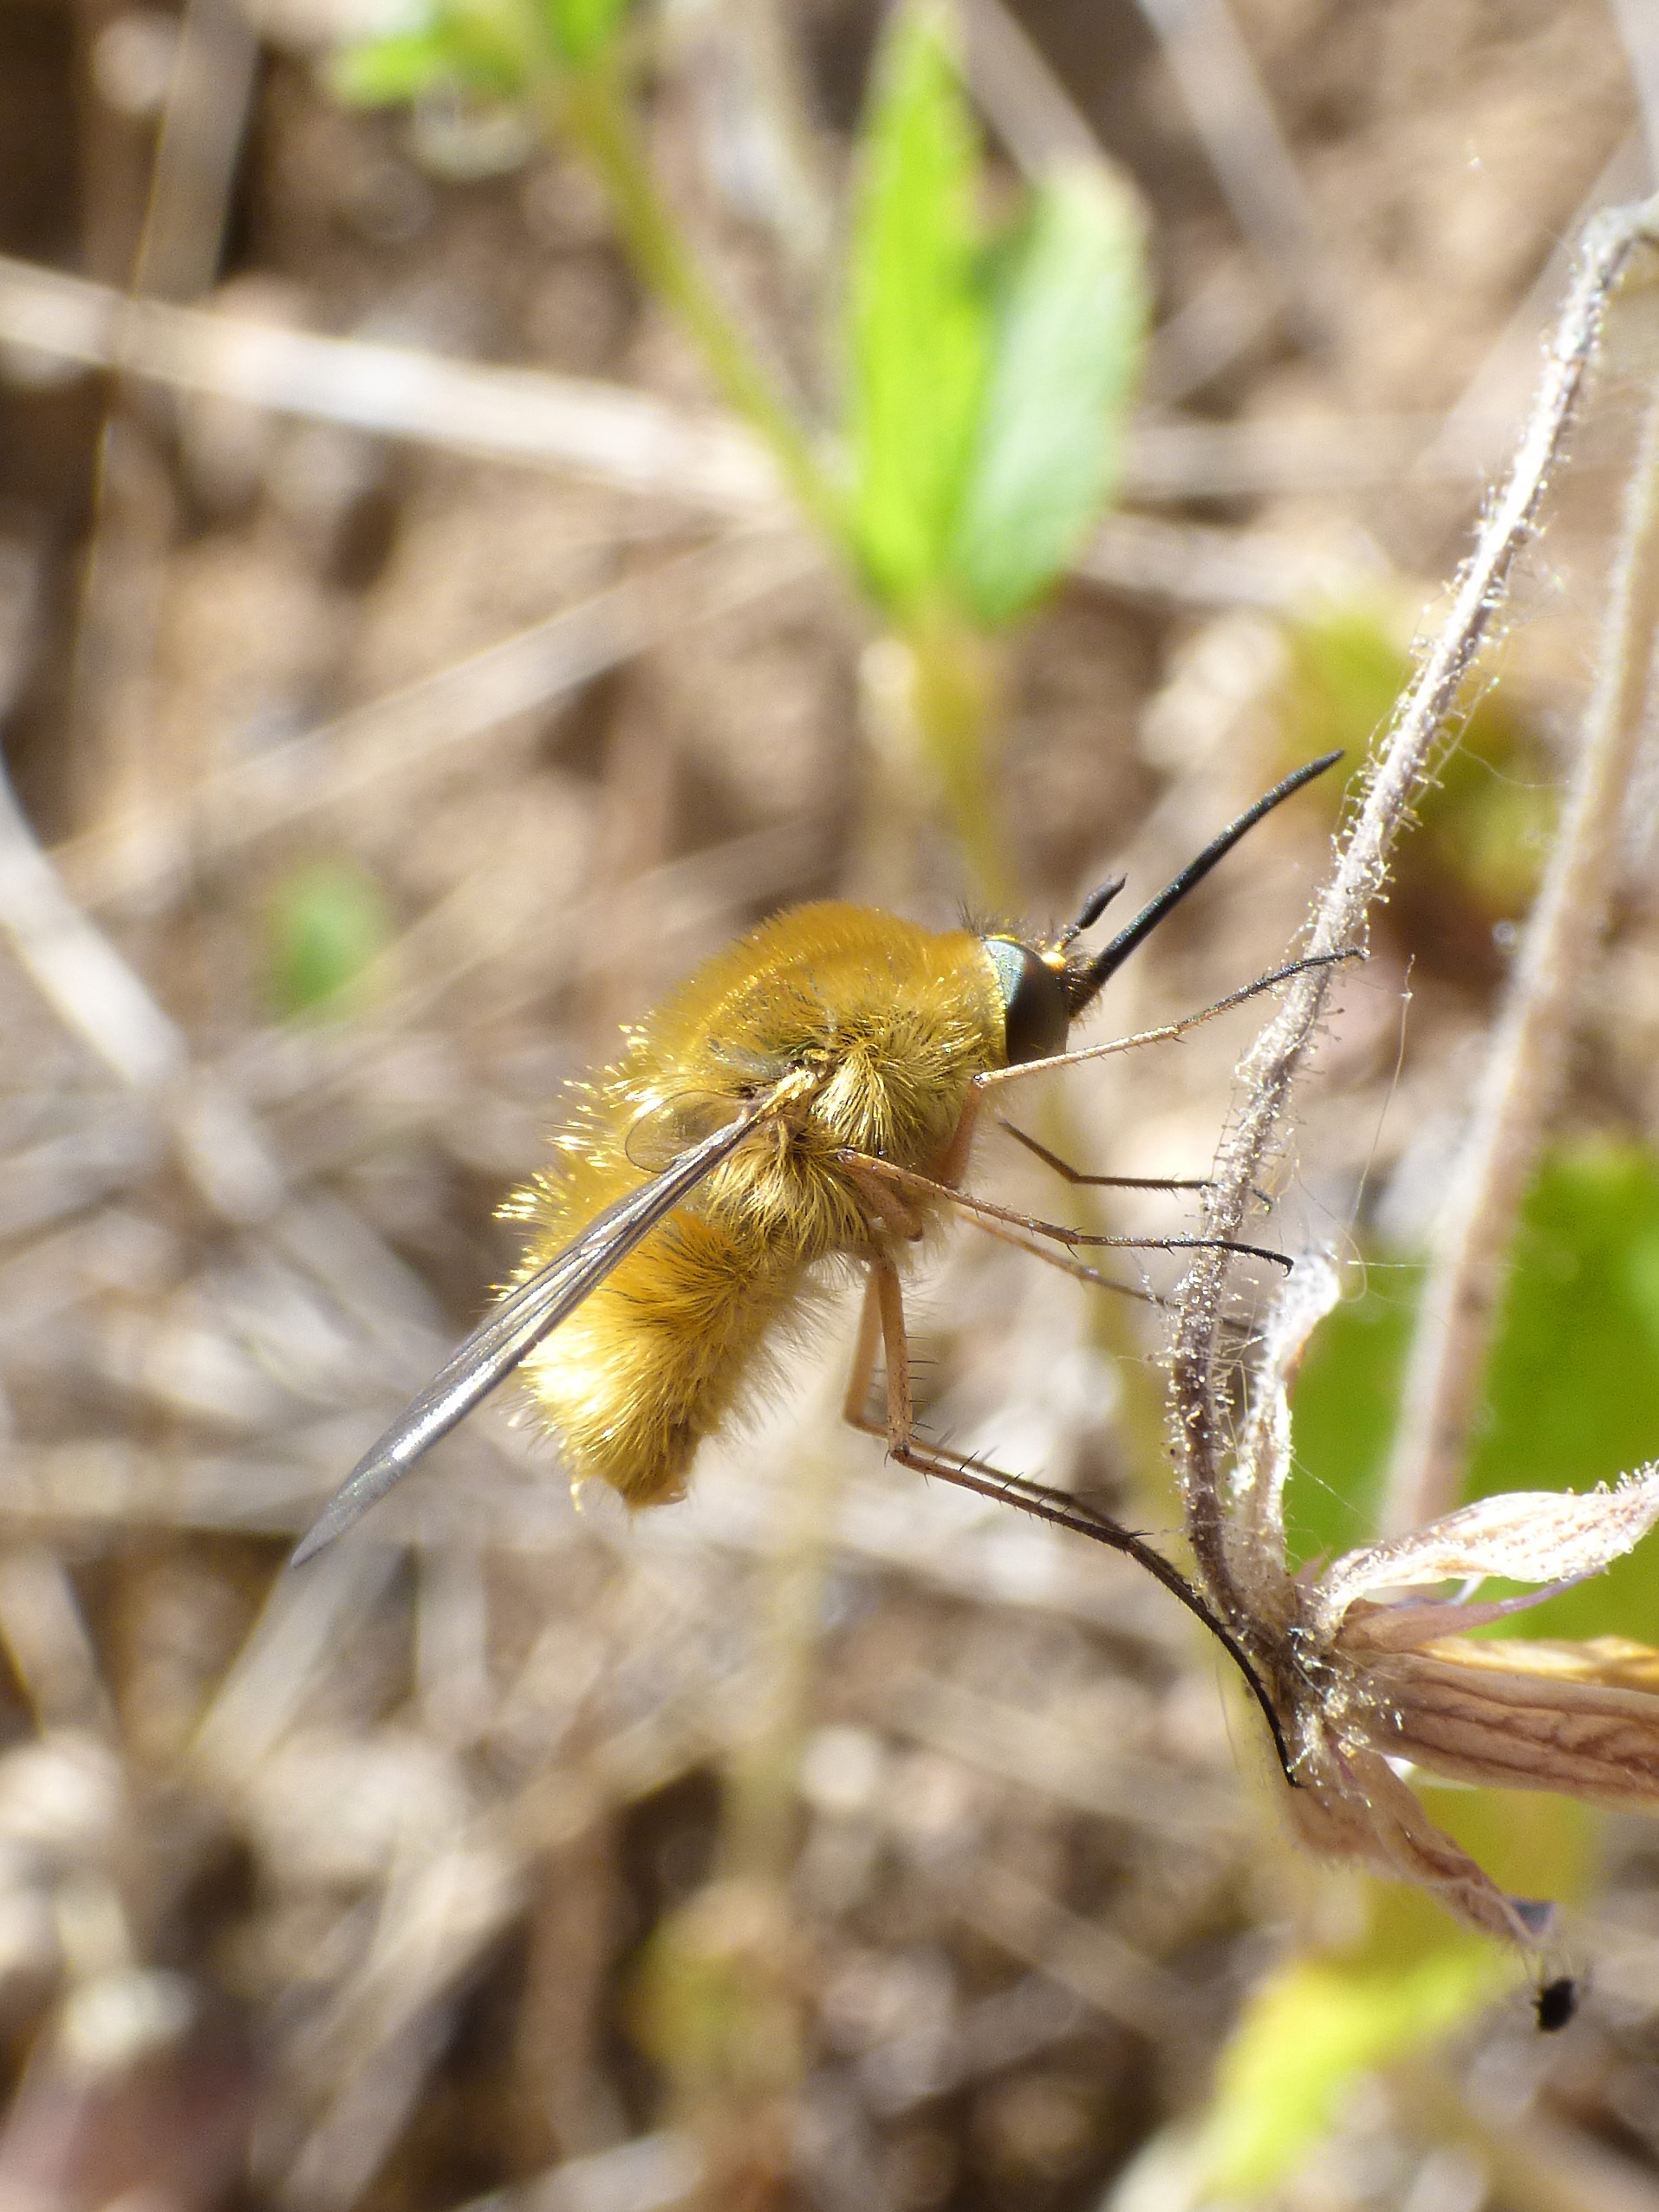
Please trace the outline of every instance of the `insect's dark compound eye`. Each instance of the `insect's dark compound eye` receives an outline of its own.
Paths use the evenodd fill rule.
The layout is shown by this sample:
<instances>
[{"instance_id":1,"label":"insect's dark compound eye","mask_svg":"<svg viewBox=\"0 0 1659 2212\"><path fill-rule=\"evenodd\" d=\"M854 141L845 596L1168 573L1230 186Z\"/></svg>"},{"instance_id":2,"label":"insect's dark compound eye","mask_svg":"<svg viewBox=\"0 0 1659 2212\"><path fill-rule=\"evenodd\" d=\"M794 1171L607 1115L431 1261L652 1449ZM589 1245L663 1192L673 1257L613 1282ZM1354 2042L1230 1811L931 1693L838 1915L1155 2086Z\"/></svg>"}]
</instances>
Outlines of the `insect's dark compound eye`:
<instances>
[{"instance_id":1,"label":"insect's dark compound eye","mask_svg":"<svg viewBox=\"0 0 1659 2212\"><path fill-rule=\"evenodd\" d=\"M1014 1065L1049 1057L1065 1051L1070 1016L1061 977L1033 949L1009 938L987 938L981 940L995 972L1004 1005L1005 1051L1008 1065Z\"/></svg>"}]
</instances>

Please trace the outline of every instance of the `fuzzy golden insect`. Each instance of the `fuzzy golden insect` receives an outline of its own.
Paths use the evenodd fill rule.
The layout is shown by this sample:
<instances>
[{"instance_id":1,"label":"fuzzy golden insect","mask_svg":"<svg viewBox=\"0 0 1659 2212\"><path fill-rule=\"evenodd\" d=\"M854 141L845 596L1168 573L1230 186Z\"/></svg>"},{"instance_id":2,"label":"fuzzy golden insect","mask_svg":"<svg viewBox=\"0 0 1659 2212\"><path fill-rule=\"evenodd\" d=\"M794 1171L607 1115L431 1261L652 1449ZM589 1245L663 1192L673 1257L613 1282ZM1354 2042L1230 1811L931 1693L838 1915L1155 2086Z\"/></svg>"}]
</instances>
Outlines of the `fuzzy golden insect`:
<instances>
[{"instance_id":1,"label":"fuzzy golden insect","mask_svg":"<svg viewBox=\"0 0 1659 2212\"><path fill-rule=\"evenodd\" d=\"M1288 777L1226 830L1100 951L1076 949L1123 885L1114 877L1052 938L929 930L879 911L830 902L786 911L706 963L628 1035L619 1059L581 1086L549 1168L508 1204L529 1231L520 1275L436 1378L355 1468L295 1554L306 1558L351 1523L508 1373L517 1368L574 1480L601 1477L635 1506L680 1496L699 1444L725 1421L816 1270L836 1262L866 1275L865 1320L846 1408L849 1420L882 1434L900 1463L1002 1498L1130 1552L1215 1627L1198 1595L1143 1541L1069 1499L920 1441L911 1414L900 1257L952 1213L1067 1246L1148 1242L1090 1235L995 1207L960 1190L982 1103L998 1085L1188 1027L1216 1007L1140 1038L1068 1051L1069 1031L1125 958L1256 822L1338 757L1330 753ZM886 1420L872 1424L864 1410L879 1355L886 1368ZM1229 1005L1296 970L1298 962L1220 1003Z\"/></svg>"}]
</instances>

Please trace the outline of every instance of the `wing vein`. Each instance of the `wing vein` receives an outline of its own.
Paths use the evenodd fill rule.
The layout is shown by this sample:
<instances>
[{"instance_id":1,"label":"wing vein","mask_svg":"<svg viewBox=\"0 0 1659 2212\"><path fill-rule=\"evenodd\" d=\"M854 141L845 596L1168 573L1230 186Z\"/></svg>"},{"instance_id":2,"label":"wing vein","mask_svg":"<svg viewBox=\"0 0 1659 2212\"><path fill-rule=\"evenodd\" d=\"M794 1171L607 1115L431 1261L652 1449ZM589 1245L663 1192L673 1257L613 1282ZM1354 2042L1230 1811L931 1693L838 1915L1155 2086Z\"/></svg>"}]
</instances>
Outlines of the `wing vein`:
<instances>
[{"instance_id":1,"label":"wing vein","mask_svg":"<svg viewBox=\"0 0 1659 2212\"><path fill-rule=\"evenodd\" d=\"M584 1300L693 1190L733 1154L757 1122L779 1104L781 1087L758 1105L689 1148L662 1173L602 1211L548 1265L509 1290L356 1465L293 1552L290 1565L300 1565L331 1542L389 1491L432 1446L446 1435Z\"/></svg>"}]
</instances>

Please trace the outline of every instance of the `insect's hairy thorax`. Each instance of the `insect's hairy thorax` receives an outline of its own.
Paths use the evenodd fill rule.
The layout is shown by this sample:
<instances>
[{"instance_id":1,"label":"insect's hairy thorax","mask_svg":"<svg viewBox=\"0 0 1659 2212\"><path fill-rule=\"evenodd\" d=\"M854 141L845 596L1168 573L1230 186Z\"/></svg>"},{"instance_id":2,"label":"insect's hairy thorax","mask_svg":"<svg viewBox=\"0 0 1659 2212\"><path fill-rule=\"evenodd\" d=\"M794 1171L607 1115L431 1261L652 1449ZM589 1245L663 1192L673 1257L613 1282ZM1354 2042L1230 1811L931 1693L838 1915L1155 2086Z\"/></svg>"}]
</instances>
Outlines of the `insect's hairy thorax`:
<instances>
[{"instance_id":1,"label":"insect's hairy thorax","mask_svg":"<svg viewBox=\"0 0 1659 2212\"><path fill-rule=\"evenodd\" d=\"M617 1070L620 1112L663 1113L677 1094L688 1102L688 1127L697 1124L696 1100L735 1103L758 1096L795 1070L817 1077L812 1095L790 1122L797 1158L848 1146L921 1170L935 1164L960 1119L973 1076L1001 1063L1001 1012L988 961L968 932L936 933L858 908L823 903L784 914L701 970L636 1032Z\"/></svg>"}]
</instances>

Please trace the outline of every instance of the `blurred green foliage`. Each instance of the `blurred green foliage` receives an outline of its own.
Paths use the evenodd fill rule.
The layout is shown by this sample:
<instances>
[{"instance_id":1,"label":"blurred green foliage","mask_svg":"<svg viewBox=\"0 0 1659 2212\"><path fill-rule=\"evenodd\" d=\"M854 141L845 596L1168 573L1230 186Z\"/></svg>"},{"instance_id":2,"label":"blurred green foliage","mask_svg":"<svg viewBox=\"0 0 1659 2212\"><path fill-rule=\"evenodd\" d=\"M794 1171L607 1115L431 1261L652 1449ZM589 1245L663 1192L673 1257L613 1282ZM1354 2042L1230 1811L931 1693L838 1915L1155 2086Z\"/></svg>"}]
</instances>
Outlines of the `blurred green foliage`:
<instances>
[{"instance_id":1,"label":"blurred green foliage","mask_svg":"<svg viewBox=\"0 0 1659 2212\"><path fill-rule=\"evenodd\" d=\"M594 62L608 49L620 28L630 0L543 0L544 14L561 57L574 66L583 67Z\"/></svg>"},{"instance_id":2,"label":"blurred green foliage","mask_svg":"<svg viewBox=\"0 0 1659 2212\"><path fill-rule=\"evenodd\" d=\"M1018 224L992 239L980 218L983 159L944 18L934 7L914 6L897 14L881 56L860 151L861 177L848 268L852 537L871 595L902 622L928 606L949 605L987 628L1012 620L1053 583L1110 492L1148 314L1142 223L1129 195L1103 170L1068 166L1043 181Z\"/></svg>"},{"instance_id":3,"label":"blurred green foliage","mask_svg":"<svg viewBox=\"0 0 1659 2212\"><path fill-rule=\"evenodd\" d=\"M1523 1209L1490 1362L1485 1409L1465 1487L1466 1500L1512 1490L1588 1489L1659 1454L1659 1158L1641 1144L1597 1138L1559 1147L1543 1164ZM1217 2189L1252 2196L1283 2180L1330 2125L1354 2076L1431 2044L1521 1973L1513 1957L1453 1922L1424 1894L1364 1878L1365 1935L1352 1945L1295 1955L1252 1994L1226 2054L1203 2136L1204 2170ZM1295 1461L1285 1498L1292 1561L1335 1555L1371 1539L1422 1276L1421 1267L1376 1265L1360 1291L1320 1324L1294 1389ZM1432 1816L1513 1895L1571 1901L1589 1886L1599 1833L1596 1814L1569 1799L1431 1785L1420 1789ZM1480 1632L1487 1636L1653 1638L1659 1625L1659 1546L1640 1546L1605 1573Z\"/></svg>"},{"instance_id":4,"label":"blurred green foliage","mask_svg":"<svg viewBox=\"0 0 1659 2212\"><path fill-rule=\"evenodd\" d=\"M550 67L589 68L605 59L627 10L626 0L416 0L403 26L349 44L335 56L329 78L335 96L350 104L373 107L400 104L450 88L487 101L514 101L525 96L539 73Z\"/></svg>"},{"instance_id":5,"label":"blurred green foliage","mask_svg":"<svg viewBox=\"0 0 1659 2212\"><path fill-rule=\"evenodd\" d=\"M947 552L947 571L967 606L987 624L1002 624L1025 609L1054 583L1117 486L1129 410L1140 369L1149 312L1142 225L1131 198L1104 169L1060 167L1039 187L1022 229L992 267L991 368L972 459Z\"/></svg>"},{"instance_id":6,"label":"blurred green foliage","mask_svg":"<svg viewBox=\"0 0 1659 2212\"><path fill-rule=\"evenodd\" d=\"M1298 1953L1253 1988L1221 2059L1214 2094L1201 2130L1200 2163L1207 2186L1220 2196L1252 2198L1293 2172L1338 2117L1343 2100L1358 2077L1450 2030L1495 1995L1517 1971L1491 1942L1448 1922L1432 1900L1404 1884L1366 1883L1373 1911L1366 1942L1348 1954Z\"/></svg>"},{"instance_id":7,"label":"blurred green foliage","mask_svg":"<svg viewBox=\"0 0 1659 2212\"><path fill-rule=\"evenodd\" d=\"M522 96L536 63L535 23L521 0L426 0L426 4L412 8L407 26L348 45L334 56L329 73L330 89L345 103L371 107L415 101L441 89L455 89L486 101L513 101Z\"/></svg>"},{"instance_id":8,"label":"blurred green foliage","mask_svg":"<svg viewBox=\"0 0 1659 2212\"><path fill-rule=\"evenodd\" d=\"M940 582L985 392L990 337L977 209L978 146L943 31L934 15L913 9L897 18L880 55L859 154L861 171L847 277L851 387L849 415L856 480L851 526L864 575L876 596L901 607Z\"/></svg>"},{"instance_id":9,"label":"blurred green foliage","mask_svg":"<svg viewBox=\"0 0 1659 2212\"><path fill-rule=\"evenodd\" d=\"M325 860L299 867L281 879L270 902L267 916L266 985L268 1000L281 1017L289 1018L329 1009L343 1001L391 940L391 917L378 883L364 870L351 861Z\"/></svg>"},{"instance_id":10,"label":"blurred green foliage","mask_svg":"<svg viewBox=\"0 0 1659 2212\"><path fill-rule=\"evenodd\" d=\"M1252 1988L1220 2061L1214 2096L1201 2125L1197 2161L1206 2188L1218 2196L1250 2199L1271 2190L1291 2174L1332 2126L1357 2076L1409 2056L1454 2029L1526 1975L1518 1957L1451 1920L1428 1894L1403 1883L1350 1875L1337 1877L1356 1927L1348 1942L1294 1953ZM1571 1901L1582 1893L1593 1852L1594 1816L1572 1800L1550 1796L1430 1786L1421 1791L1431 1817L1512 1892Z\"/></svg>"},{"instance_id":11,"label":"blurred green foliage","mask_svg":"<svg viewBox=\"0 0 1659 2212\"><path fill-rule=\"evenodd\" d=\"M894 11L880 46L856 159L857 184L844 274L846 413L829 472L841 490L825 509L876 606L901 627L944 615L992 628L1018 615L1055 582L1114 485L1149 310L1142 223L1131 194L1103 165L1061 166L1032 192L1015 220L993 232L984 218L986 164L963 87L948 14L933 0L914 0ZM335 94L359 105L398 104L446 87L486 101L526 101L543 79L573 86L609 73L626 0L423 0L401 29L345 48L333 67ZM643 180L616 164L616 133L608 129L608 181L627 203L624 231L636 242L674 218L666 205L642 206ZM564 109L572 128L594 113L580 101ZM755 426L776 441L780 424L763 411ZM647 254L659 273L673 257Z\"/></svg>"},{"instance_id":12,"label":"blurred green foliage","mask_svg":"<svg viewBox=\"0 0 1659 2212\"><path fill-rule=\"evenodd\" d=\"M1597 1138L1561 1147L1545 1161L1523 1209L1489 1365L1486 1408L1465 1486L1467 1499L1511 1490L1588 1489L1659 1455L1659 1161L1646 1146ZM1296 1463L1286 1492L1287 1524L1297 1563L1369 1539L1414 1315L1417 1271L1379 1266L1359 1297L1341 1305L1319 1328L1294 1391ZM1604 1573L1489 1632L1577 1636L1617 1634L1650 1642L1659 1631L1659 1546L1641 1546Z\"/></svg>"},{"instance_id":13,"label":"blurred green foliage","mask_svg":"<svg viewBox=\"0 0 1659 2212\"><path fill-rule=\"evenodd\" d=\"M1459 742L1415 803L1420 829L1400 847L1386 917L1426 965L1463 978L1489 976L1499 964L1493 930L1526 913L1537 886L1553 829L1557 803L1552 770L1536 735L1500 687L1490 683L1469 700ZM1385 725L1413 672L1408 609L1374 592L1317 606L1286 624L1289 671L1274 706L1285 768L1336 745L1363 758L1375 732Z\"/></svg>"},{"instance_id":14,"label":"blurred green foliage","mask_svg":"<svg viewBox=\"0 0 1659 2212\"><path fill-rule=\"evenodd\" d=\"M829 537L909 656L912 677L894 735L923 756L980 895L1006 902L1012 891L988 773L989 742L1002 694L987 641L1054 586L1116 485L1150 311L1143 226L1132 192L1102 163L1057 166L999 226L986 219L991 179L959 67L952 16L939 0L905 0L887 17L857 144L842 299L842 417L833 426L808 423L720 297L653 175L622 66L625 0L410 0L414 12L398 31L351 46L336 57L333 83L341 98L375 105L419 100L442 88L485 102L516 102L582 152L602 183L635 271L694 336L718 391L769 446L805 519ZM905 810L899 775L881 803L894 814Z\"/></svg>"}]
</instances>

